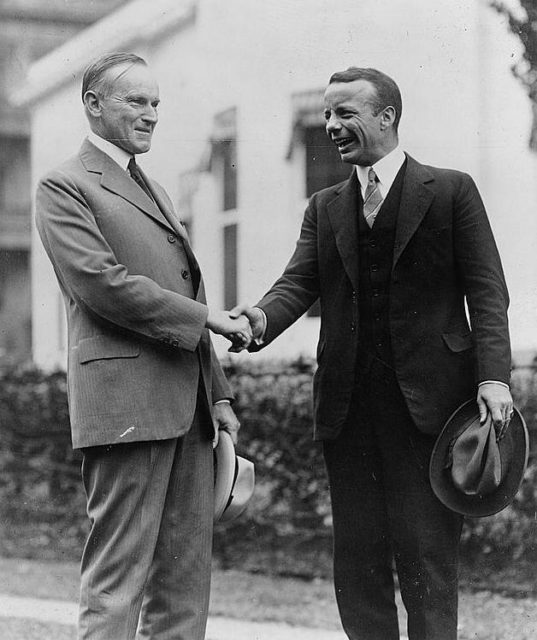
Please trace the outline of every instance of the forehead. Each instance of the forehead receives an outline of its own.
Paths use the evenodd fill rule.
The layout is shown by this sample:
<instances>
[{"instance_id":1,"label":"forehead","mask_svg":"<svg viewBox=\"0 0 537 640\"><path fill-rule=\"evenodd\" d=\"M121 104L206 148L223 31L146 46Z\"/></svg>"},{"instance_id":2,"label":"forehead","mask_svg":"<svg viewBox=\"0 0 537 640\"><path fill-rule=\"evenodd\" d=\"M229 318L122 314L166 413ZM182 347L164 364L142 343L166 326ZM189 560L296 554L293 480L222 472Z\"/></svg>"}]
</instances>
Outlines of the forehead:
<instances>
[{"instance_id":1,"label":"forehead","mask_svg":"<svg viewBox=\"0 0 537 640\"><path fill-rule=\"evenodd\" d=\"M103 80L108 89L111 94L120 95L124 95L132 93L139 93L146 94L152 97L158 97L159 91L158 84L153 74L148 67L142 64L123 64L110 68L105 72Z\"/></svg>"},{"instance_id":2,"label":"forehead","mask_svg":"<svg viewBox=\"0 0 537 640\"><path fill-rule=\"evenodd\" d=\"M376 98L376 91L374 85L366 80L357 80L350 82L337 82L328 85L324 95L324 100L325 108L330 109L336 109L345 105L349 105L361 107L370 103Z\"/></svg>"}]
</instances>

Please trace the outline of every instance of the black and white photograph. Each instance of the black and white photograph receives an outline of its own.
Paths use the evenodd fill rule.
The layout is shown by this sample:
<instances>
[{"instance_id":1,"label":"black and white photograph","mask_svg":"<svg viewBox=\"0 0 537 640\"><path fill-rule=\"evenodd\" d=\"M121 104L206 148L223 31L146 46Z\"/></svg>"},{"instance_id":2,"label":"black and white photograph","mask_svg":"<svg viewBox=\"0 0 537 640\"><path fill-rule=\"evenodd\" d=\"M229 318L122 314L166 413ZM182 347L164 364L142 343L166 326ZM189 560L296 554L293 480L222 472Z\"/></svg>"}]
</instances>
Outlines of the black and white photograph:
<instances>
[{"instance_id":1,"label":"black and white photograph","mask_svg":"<svg viewBox=\"0 0 537 640\"><path fill-rule=\"evenodd\" d=\"M0 0L0 640L532 640L537 638L537 0L73 0Z\"/></svg>"}]
</instances>

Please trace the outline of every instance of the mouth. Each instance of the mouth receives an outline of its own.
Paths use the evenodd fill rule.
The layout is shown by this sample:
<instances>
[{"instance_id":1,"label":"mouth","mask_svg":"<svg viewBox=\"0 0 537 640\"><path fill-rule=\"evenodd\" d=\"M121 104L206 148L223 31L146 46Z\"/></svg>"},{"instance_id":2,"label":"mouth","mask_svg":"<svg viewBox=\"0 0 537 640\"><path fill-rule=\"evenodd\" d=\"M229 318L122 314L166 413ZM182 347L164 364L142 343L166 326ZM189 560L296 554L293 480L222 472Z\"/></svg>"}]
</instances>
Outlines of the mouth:
<instances>
[{"instance_id":1,"label":"mouth","mask_svg":"<svg viewBox=\"0 0 537 640\"><path fill-rule=\"evenodd\" d=\"M152 130L150 129L145 129L137 128L135 129L136 133L144 135L150 135L152 134Z\"/></svg>"},{"instance_id":2,"label":"mouth","mask_svg":"<svg viewBox=\"0 0 537 640\"><path fill-rule=\"evenodd\" d=\"M340 152L340 153L344 153L355 141L355 139L350 137L343 137L339 138L333 138L332 140L335 144Z\"/></svg>"}]
</instances>

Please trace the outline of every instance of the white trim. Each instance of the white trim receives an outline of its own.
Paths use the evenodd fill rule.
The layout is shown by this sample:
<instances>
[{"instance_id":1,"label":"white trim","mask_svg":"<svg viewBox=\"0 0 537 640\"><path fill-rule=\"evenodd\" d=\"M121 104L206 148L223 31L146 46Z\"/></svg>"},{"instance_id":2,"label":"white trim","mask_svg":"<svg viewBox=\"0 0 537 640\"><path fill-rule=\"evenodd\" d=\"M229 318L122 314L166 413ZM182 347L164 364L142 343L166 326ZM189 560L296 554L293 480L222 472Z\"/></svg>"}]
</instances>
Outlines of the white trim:
<instances>
[{"instance_id":1,"label":"white trim","mask_svg":"<svg viewBox=\"0 0 537 640\"><path fill-rule=\"evenodd\" d=\"M29 67L25 84L10 97L12 103L19 106L29 106L54 89L71 82L73 78L80 74L91 60L110 51L128 50L135 42L137 48L160 38L166 33L194 20L197 1L193 0L133 0L85 30Z\"/></svg>"}]
</instances>

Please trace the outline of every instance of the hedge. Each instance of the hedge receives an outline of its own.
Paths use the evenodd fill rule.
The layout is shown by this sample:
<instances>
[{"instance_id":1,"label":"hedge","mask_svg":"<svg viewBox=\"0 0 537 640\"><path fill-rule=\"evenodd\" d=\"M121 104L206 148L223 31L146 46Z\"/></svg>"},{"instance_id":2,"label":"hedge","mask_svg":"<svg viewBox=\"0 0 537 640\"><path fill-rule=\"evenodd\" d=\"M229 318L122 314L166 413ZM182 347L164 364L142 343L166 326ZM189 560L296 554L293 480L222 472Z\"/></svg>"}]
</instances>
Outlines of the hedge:
<instances>
[{"instance_id":1,"label":"hedge","mask_svg":"<svg viewBox=\"0 0 537 640\"><path fill-rule=\"evenodd\" d=\"M327 577L331 570L331 517L327 483L320 446L311 439L311 379L314 366L312 362L300 360L293 362L229 364L224 368L236 394L235 408L242 424L238 452L254 461L256 469L256 492L245 516L227 525L218 525L215 532L215 559L222 565L283 574ZM21 557L78 559L87 530L84 497L79 477L80 455L71 449L64 372L47 374L34 368L11 368L0 373L0 554ZM467 521L463 535L462 553L468 562L491 561L503 563L536 561L537 461L533 454L523 484L513 504L495 517ZM525 416L534 442L537 431L537 375L532 368L515 371L513 386L516 402Z\"/></svg>"}]
</instances>

